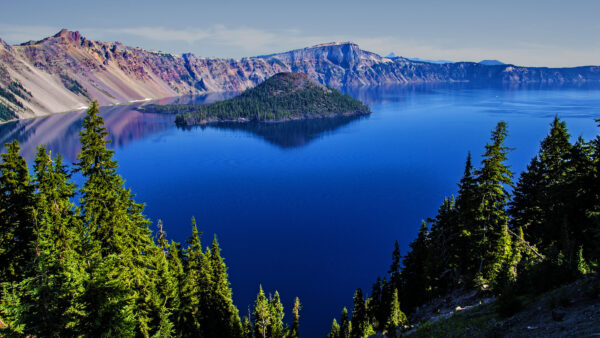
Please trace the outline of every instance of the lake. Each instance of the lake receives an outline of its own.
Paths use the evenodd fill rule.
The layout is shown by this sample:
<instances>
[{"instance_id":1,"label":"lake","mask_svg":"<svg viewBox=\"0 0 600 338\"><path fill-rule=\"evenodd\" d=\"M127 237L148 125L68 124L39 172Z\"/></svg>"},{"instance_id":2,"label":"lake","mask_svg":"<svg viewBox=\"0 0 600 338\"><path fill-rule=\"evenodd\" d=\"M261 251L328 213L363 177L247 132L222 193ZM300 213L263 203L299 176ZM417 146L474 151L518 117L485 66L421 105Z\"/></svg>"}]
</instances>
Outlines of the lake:
<instances>
[{"instance_id":1,"label":"lake","mask_svg":"<svg viewBox=\"0 0 600 338\"><path fill-rule=\"evenodd\" d=\"M491 130L500 119L508 122L508 145L515 149L508 155L514 172L521 172L535 154L555 114L565 120L572 136L590 139L599 134L594 119L600 117L600 88L480 88L469 86L397 86L348 90L349 94L362 100L369 105L373 113L367 117L269 123L225 123L184 130L175 128L172 116L138 113L134 105L105 107L102 111L120 167L119 172L137 195L136 200L147 203L145 211L155 227L158 218L163 220L169 238L183 243L190 234L190 218L195 215L206 246L217 233L227 263L235 301L242 315L247 314L261 283L267 293L280 291L289 323L294 297L299 296L302 303L300 334L310 337L325 336L334 316L338 317L344 305L351 311L353 291L360 286L368 294L378 275L383 276L388 269L395 239L399 241L403 255L415 236L422 219L434 216L444 197L456 192L468 151L473 152L474 162L478 164ZM0 125L0 141L20 140L26 159L32 160L36 145L43 143L73 162L79 149L77 134L84 115L79 111ZM198 102L211 102L231 94L194 98Z\"/></svg>"}]
</instances>

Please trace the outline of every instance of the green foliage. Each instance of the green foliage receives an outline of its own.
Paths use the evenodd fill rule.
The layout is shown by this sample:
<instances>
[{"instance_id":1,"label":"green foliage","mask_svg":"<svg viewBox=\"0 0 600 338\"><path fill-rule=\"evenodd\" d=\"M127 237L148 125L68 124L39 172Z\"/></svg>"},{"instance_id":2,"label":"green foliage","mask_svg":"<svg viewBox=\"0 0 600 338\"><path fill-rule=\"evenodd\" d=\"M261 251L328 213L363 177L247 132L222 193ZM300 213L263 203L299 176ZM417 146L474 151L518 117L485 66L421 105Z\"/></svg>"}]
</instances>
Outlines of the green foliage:
<instances>
[{"instance_id":1,"label":"green foliage","mask_svg":"<svg viewBox=\"0 0 600 338\"><path fill-rule=\"evenodd\" d=\"M19 154L20 150L19 142L15 141L6 144L6 153L2 154L2 163L0 163L0 259L2 263L0 267L0 282L12 282L22 280L29 259L33 254L34 249L33 244L35 232L35 222L34 213L35 209L34 188L31 182L27 165L25 159Z\"/></svg>"},{"instance_id":2,"label":"green foliage","mask_svg":"<svg viewBox=\"0 0 600 338\"><path fill-rule=\"evenodd\" d=\"M396 328L401 327L408 324L408 320L406 315L401 311L400 304L398 296L398 291L394 290L391 303L390 301L390 307L389 314L388 318L386 322L386 331L388 335L394 337L396 334Z\"/></svg>"},{"instance_id":3,"label":"green foliage","mask_svg":"<svg viewBox=\"0 0 600 338\"><path fill-rule=\"evenodd\" d=\"M300 301L298 297L296 297L294 302L293 311L292 309L293 320L292 324L288 332L287 337L290 338L298 338L299 336L299 327L300 315L301 305Z\"/></svg>"},{"instance_id":4,"label":"green foliage","mask_svg":"<svg viewBox=\"0 0 600 338\"><path fill-rule=\"evenodd\" d=\"M80 134L82 146L75 168L83 176L83 184L79 190L79 204L72 203L78 187L70 181L69 169L64 165L60 156L52 157L45 147L39 147L34 162L34 176L30 178L26 161L19 153L19 146L16 141L7 145L0 164L0 235L0 255L3 261L0 271L2 336L80 336L159 337L182 336L225 337L253 336L248 318L242 325L233 302L226 266L216 236L210 247L203 251L196 223L192 218L192 235L183 251L178 243L168 242L162 221L158 222L157 243L155 243L141 204L134 202L134 196L117 173L117 163L108 147L107 132L95 101L89 109ZM267 317L274 325L269 328L271 336L284 337L283 309L277 293L267 308ZM296 300L292 337L297 337L300 303Z\"/></svg>"},{"instance_id":5,"label":"green foliage","mask_svg":"<svg viewBox=\"0 0 600 338\"><path fill-rule=\"evenodd\" d=\"M91 97L90 96L86 89L76 80L72 78L65 74L60 74L60 79L62 83L65 87L67 89L75 94L80 95L89 99Z\"/></svg>"},{"instance_id":6,"label":"green foliage","mask_svg":"<svg viewBox=\"0 0 600 338\"><path fill-rule=\"evenodd\" d=\"M354 304L352 316L352 321L353 325L352 328L351 337L364 337L368 327L370 325L366 307L362 291L360 288L356 290L354 297Z\"/></svg>"},{"instance_id":7,"label":"green foliage","mask_svg":"<svg viewBox=\"0 0 600 338\"><path fill-rule=\"evenodd\" d=\"M340 322L339 337L342 338L350 338L351 336L352 327L352 323L350 322L347 309L344 307L342 311Z\"/></svg>"},{"instance_id":8,"label":"green foliage","mask_svg":"<svg viewBox=\"0 0 600 338\"><path fill-rule=\"evenodd\" d=\"M247 120L256 121L281 120L308 117L327 117L345 114L366 114L370 112L368 107L364 105L359 101L334 89L322 86L312 81L305 74L279 73L255 87L247 90L237 97L205 105L153 105L143 108L148 111L164 113L178 113L175 121L177 125L182 127L217 121Z\"/></svg>"},{"instance_id":9,"label":"green foliage","mask_svg":"<svg viewBox=\"0 0 600 338\"><path fill-rule=\"evenodd\" d=\"M17 116L14 111L4 104L5 103L0 102L0 121L4 121L9 120L16 118L17 118Z\"/></svg>"},{"instance_id":10,"label":"green foliage","mask_svg":"<svg viewBox=\"0 0 600 338\"><path fill-rule=\"evenodd\" d=\"M340 336L340 327L336 320L337 319L333 319L332 325L329 334L328 332L327 338L339 338Z\"/></svg>"},{"instance_id":11,"label":"green foliage","mask_svg":"<svg viewBox=\"0 0 600 338\"><path fill-rule=\"evenodd\" d=\"M279 294L276 290L275 293L269 303L270 313L270 324L268 329L268 333L269 337L278 338L284 337L284 322L283 324L284 310L283 306L281 303Z\"/></svg>"},{"instance_id":12,"label":"green foliage","mask_svg":"<svg viewBox=\"0 0 600 338\"><path fill-rule=\"evenodd\" d=\"M253 312L254 332L255 336L265 338L267 337L268 329L271 324L271 318L269 302L268 301L261 286L259 286L259 292L256 299Z\"/></svg>"}]
</instances>

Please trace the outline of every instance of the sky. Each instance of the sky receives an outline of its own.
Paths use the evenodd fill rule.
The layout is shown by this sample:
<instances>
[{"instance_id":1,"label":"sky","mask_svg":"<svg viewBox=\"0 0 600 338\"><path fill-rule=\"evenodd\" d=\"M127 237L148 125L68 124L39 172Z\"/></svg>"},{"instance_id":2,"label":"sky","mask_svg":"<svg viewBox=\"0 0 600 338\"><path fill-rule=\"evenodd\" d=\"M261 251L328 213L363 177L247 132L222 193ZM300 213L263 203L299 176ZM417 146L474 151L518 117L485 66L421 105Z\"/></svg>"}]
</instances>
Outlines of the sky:
<instances>
[{"instance_id":1,"label":"sky","mask_svg":"<svg viewBox=\"0 0 600 338\"><path fill-rule=\"evenodd\" d=\"M394 0L390 1L366 0L304 0L300 1L220 0L207 1L197 0L107 0L103 1L39 0L0 0L0 38L11 44L40 39L54 34L62 28L80 32L89 39L105 41L118 41L131 46L180 54L190 52L199 56L236 58L281 52L327 42L353 41L362 48L386 56L390 51L399 56L436 60L475 61L494 59L518 65L559 67L564 66L600 65L600 0L445 0Z\"/></svg>"}]
</instances>

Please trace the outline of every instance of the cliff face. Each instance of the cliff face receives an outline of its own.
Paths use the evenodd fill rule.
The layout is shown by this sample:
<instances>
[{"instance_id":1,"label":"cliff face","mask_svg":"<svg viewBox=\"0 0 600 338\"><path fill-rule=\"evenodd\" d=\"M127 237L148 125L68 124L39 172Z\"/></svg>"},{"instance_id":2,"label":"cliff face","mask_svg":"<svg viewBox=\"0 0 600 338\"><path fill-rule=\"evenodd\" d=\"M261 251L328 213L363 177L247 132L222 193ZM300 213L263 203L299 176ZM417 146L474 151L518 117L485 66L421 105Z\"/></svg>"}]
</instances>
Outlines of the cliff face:
<instances>
[{"instance_id":1,"label":"cliff face","mask_svg":"<svg viewBox=\"0 0 600 338\"><path fill-rule=\"evenodd\" d=\"M0 90L0 108L6 107L20 118L78 109L88 105L91 99L97 99L101 105L121 103L137 100L152 99L189 94L200 94L210 92L241 91L254 86L276 73L288 71L305 73L320 83L336 87L352 86L434 82L563 83L600 82L600 67L585 67L560 69L516 67L509 65L489 66L473 63L437 64L415 62L402 58L386 58L360 49L355 43L329 43L283 53L235 60L197 57L191 54L177 55L129 47L117 42L101 42L88 40L76 32L62 30L58 34L39 41L31 41L20 45L10 46L0 40Z\"/></svg>"}]
</instances>

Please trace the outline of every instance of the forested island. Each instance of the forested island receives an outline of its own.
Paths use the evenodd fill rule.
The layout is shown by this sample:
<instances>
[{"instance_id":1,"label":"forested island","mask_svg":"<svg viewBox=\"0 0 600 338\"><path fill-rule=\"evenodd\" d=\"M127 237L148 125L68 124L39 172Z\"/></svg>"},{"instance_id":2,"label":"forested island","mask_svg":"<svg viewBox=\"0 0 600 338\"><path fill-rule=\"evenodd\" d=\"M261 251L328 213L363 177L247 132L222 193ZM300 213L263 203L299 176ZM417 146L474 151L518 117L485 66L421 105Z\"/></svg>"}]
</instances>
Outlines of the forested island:
<instances>
[{"instance_id":1,"label":"forested island","mask_svg":"<svg viewBox=\"0 0 600 338\"><path fill-rule=\"evenodd\" d=\"M248 89L236 97L229 99L209 104L159 105L149 105L141 107L143 111L159 113L171 113L176 115L175 123L181 127L200 125L213 122L235 121L239 122L252 121L279 121L342 116L354 116L371 114L369 108L359 101L335 89L324 86L316 82L303 73L290 73L286 72L276 74L254 88Z\"/></svg>"}]
</instances>

